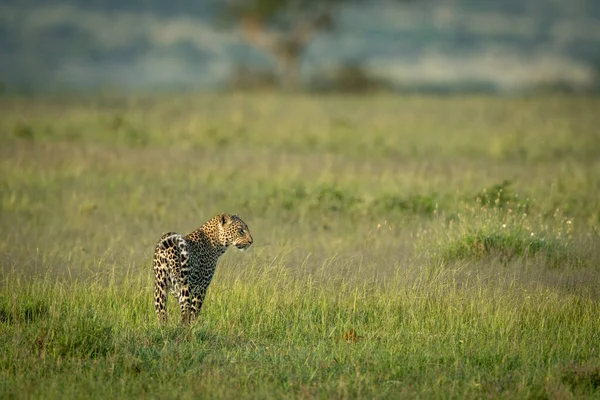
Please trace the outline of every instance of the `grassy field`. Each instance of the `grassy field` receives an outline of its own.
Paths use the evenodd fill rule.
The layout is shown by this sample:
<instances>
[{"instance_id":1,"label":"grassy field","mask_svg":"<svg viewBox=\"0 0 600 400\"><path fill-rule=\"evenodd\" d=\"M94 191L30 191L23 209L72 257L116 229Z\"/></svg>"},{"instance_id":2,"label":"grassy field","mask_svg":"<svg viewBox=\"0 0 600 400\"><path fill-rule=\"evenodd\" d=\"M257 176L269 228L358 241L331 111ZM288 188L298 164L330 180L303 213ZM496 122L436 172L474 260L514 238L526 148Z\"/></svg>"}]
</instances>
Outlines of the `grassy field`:
<instances>
[{"instance_id":1,"label":"grassy field","mask_svg":"<svg viewBox=\"0 0 600 400\"><path fill-rule=\"evenodd\" d=\"M515 98L406 96L338 97L164 94L156 95L0 99L0 398L600 398L600 99L578 97ZM198 322L188 328L179 326L177 306L171 296L169 323L161 328L153 311L151 258L154 245L164 231L190 232L214 215L224 211L239 214L249 224L255 243L248 253L231 250L222 257Z\"/></svg>"}]
</instances>

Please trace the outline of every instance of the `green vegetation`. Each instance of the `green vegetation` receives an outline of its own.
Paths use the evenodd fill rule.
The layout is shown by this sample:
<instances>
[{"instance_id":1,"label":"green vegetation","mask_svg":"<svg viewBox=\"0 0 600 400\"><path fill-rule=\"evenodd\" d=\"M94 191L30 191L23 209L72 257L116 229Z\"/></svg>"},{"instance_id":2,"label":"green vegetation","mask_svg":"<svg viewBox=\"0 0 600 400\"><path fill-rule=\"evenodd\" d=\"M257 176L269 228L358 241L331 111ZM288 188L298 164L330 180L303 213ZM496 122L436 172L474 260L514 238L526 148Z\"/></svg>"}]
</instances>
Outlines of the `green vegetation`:
<instances>
[{"instance_id":1,"label":"green vegetation","mask_svg":"<svg viewBox=\"0 0 600 400\"><path fill-rule=\"evenodd\" d=\"M331 97L260 95L111 96L67 98L0 98L0 228L0 398L289 398L600 398L600 122L600 99L577 97L516 98L407 96ZM222 257L199 320L189 328L179 326L175 300L170 297L170 323L159 327L152 305L152 251L157 239L166 231L190 232L216 213L237 212L249 225L256 243L248 253L231 250Z\"/></svg>"}]
</instances>

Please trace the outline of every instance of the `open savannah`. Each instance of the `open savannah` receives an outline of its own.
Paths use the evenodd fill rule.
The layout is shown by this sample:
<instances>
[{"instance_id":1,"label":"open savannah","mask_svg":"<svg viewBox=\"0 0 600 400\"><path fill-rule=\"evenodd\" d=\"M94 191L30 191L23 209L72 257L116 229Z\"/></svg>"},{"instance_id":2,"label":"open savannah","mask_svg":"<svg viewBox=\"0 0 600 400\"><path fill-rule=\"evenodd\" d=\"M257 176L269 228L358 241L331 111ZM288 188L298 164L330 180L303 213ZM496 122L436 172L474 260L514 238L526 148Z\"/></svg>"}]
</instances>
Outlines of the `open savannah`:
<instances>
[{"instance_id":1,"label":"open savannah","mask_svg":"<svg viewBox=\"0 0 600 400\"><path fill-rule=\"evenodd\" d=\"M357 97L266 94L159 94L0 98L0 398L536 398L600 398L600 112L600 98L579 96L524 97L379 95ZM199 318L188 327L181 325L175 297L169 297L167 324L161 326L154 310L152 256L157 241L164 232L188 233L222 212L237 213L248 225L255 243L244 253L231 248L221 257Z\"/></svg>"}]
</instances>

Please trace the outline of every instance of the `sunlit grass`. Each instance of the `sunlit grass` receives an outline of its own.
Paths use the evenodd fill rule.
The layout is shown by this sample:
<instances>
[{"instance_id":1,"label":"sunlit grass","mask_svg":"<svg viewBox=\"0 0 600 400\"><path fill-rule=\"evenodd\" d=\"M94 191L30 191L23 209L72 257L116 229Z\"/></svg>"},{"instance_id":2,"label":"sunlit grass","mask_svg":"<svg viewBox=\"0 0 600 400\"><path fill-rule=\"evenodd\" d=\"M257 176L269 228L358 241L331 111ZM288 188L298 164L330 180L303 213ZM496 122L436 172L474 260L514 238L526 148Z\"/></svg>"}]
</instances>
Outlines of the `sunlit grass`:
<instances>
[{"instance_id":1,"label":"sunlit grass","mask_svg":"<svg viewBox=\"0 0 600 400\"><path fill-rule=\"evenodd\" d=\"M0 228L0 397L5 398L173 398L292 397L311 398L559 398L600 396L600 256L600 161L599 100L594 98L374 97L369 98L195 95L64 99L4 99L0 104ZM256 241L249 253L230 251L222 257L198 322L189 328L180 327L175 298L170 297L168 325L160 327L153 310L151 256L156 241L164 231L190 232L218 212L237 212L248 224Z\"/></svg>"},{"instance_id":2,"label":"sunlit grass","mask_svg":"<svg viewBox=\"0 0 600 400\"><path fill-rule=\"evenodd\" d=\"M563 296L557 290L541 289L532 291L486 287L475 281L459 285L438 276L423 274L410 284L398 276L382 285L316 282L312 273L292 278L283 262L267 267L253 265L240 274L228 269L212 287L200 322L188 329L179 326L176 318L165 327L159 327L145 293L150 283L130 278L126 284L85 281L63 285L49 281L33 283L9 282L2 293L3 340L1 361L4 369L3 394L16 395L26 387L34 388L33 395L50 398L66 394L97 397L143 394L166 395L174 390L184 396L188 390L227 395L234 392L309 395L384 397L417 392L427 396L500 395L538 396L555 389L590 395L598 387L593 364L598 358L598 334L600 327L598 302L576 296ZM176 317L174 306L170 315Z\"/></svg>"}]
</instances>

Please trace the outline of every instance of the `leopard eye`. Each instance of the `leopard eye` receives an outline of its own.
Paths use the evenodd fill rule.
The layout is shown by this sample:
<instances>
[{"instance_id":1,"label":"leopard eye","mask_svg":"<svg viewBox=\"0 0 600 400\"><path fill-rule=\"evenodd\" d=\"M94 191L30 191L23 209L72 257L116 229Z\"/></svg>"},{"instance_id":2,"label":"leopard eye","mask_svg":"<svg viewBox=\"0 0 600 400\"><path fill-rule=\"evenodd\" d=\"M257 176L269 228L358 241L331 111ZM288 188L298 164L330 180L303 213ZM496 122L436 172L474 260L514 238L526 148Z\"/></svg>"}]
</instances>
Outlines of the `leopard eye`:
<instances>
[{"instance_id":1,"label":"leopard eye","mask_svg":"<svg viewBox=\"0 0 600 400\"><path fill-rule=\"evenodd\" d=\"M238 231L239 234L242 235L244 234L244 229L242 228L241 227Z\"/></svg>"}]
</instances>

